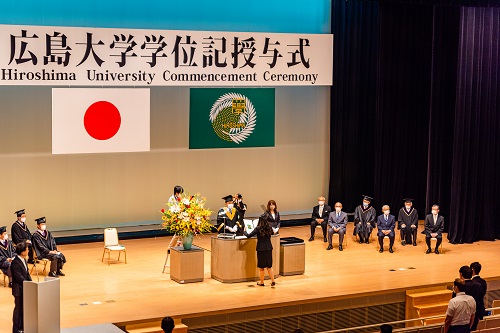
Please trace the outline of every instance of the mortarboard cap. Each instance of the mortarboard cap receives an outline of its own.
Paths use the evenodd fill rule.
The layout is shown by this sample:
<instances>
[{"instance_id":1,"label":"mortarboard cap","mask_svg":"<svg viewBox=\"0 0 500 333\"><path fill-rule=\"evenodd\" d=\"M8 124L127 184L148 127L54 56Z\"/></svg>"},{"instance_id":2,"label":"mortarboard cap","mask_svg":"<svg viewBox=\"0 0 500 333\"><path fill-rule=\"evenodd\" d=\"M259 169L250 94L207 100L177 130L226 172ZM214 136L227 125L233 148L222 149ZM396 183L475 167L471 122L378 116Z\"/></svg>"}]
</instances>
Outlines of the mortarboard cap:
<instances>
[{"instance_id":1,"label":"mortarboard cap","mask_svg":"<svg viewBox=\"0 0 500 333\"><path fill-rule=\"evenodd\" d=\"M370 202L374 199L373 198L369 196L365 195L362 195L364 200L366 200Z\"/></svg>"},{"instance_id":2,"label":"mortarboard cap","mask_svg":"<svg viewBox=\"0 0 500 333\"><path fill-rule=\"evenodd\" d=\"M403 199L405 203L407 202L411 202L415 199L409 198L405 198Z\"/></svg>"},{"instance_id":3,"label":"mortarboard cap","mask_svg":"<svg viewBox=\"0 0 500 333\"><path fill-rule=\"evenodd\" d=\"M23 214L25 214L25 209L22 209L17 211L14 213L18 216L16 217L19 217Z\"/></svg>"},{"instance_id":4,"label":"mortarboard cap","mask_svg":"<svg viewBox=\"0 0 500 333\"><path fill-rule=\"evenodd\" d=\"M5 233L7 229L6 230L6 226L2 226L1 228L0 226L0 234L1 234Z\"/></svg>"},{"instance_id":5,"label":"mortarboard cap","mask_svg":"<svg viewBox=\"0 0 500 333\"><path fill-rule=\"evenodd\" d=\"M238 193L237 196L240 200L242 197L241 193Z\"/></svg>"},{"instance_id":6,"label":"mortarboard cap","mask_svg":"<svg viewBox=\"0 0 500 333\"><path fill-rule=\"evenodd\" d=\"M35 220L38 226L38 224L46 223L46 219L45 217L41 217L37 219L35 219Z\"/></svg>"},{"instance_id":7,"label":"mortarboard cap","mask_svg":"<svg viewBox=\"0 0 500 333\"><path fill-rule=\"evenodd\" d=\"M233 197L232 195L228 195L224 197L222 197L223 201L224 199L226 203L227 202L233 201Z\"/></svg>"}]
</instances>

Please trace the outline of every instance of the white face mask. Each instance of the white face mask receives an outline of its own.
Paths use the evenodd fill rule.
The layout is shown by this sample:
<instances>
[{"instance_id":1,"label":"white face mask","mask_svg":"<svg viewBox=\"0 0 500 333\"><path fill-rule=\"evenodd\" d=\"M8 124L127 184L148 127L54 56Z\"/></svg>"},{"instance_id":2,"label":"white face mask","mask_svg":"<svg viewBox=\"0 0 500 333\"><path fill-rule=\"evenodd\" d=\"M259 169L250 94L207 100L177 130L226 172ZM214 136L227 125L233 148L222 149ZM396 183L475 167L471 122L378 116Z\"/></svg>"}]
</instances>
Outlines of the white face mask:
<instances>
[{"instance_id":1,"label":"white face mask","mask_svg":"<svg viewBox=\"0 0 500 333\"><path fill-rule=\"evenodd\" d=\"M22 217L20 220L22 220L20 221L24 223L26 221L26 217Z\"/></svg>"},{"instance_id":2,"label":"white face mask","mask_svg":"<svg viewBox=\"0 0 500 333\"><path fill-rule=\"evenodd\" d=\"M369 206L368 205L367 203L363 203L363 205L365 208Z\"/></svg>"},{"instance_id":3,"label":"white face mask","mask_svg":"<svg viewBox=\"0 0 500 333\"><path fill-rule=\"evenodd\" d=\"M46 225L41 225L41 230L44 231L46 230Z\"/></svg>"},{"instance_id":4,"label":"white face mask","mask_svg":"<svg viewBox=\"0 0 500 333\"><path fill-rule=\"evenodd\" d=\"M407 205L405 206L408 211L411 207L411 205Z\"/></svg>"},{"instance_id":5,"label":"white face mask","mask_svg":"<svg viewBox=\"0 0 500 333\"><path fill-rule=\"evenodd\" d=\"M234 206L233 204L228 204L227 207L230 211Z\"/></svg>"},{"instance_id":6,"label":"white face mask","mask_svg":"<svg viewBox=\"0 0 500 333\"><path fill-rule=\"evenodd\" d=\"M318 204L321 206L323 206L325 202L323 201L318 201Z\"/></svg>"},{"instance_id":7,"label":"white face mask","mask_svg":"<svg viewBox=\"0 0 500 333\"><path fill-rule=\"evenodd\" d=\"M5 234L3 238L3 240L8 240L8 234Z\"/></svg>"},{"instance_id":8,"label":"white face mask","mask_svg":"<svg viewBox=\"0 0 500 333\"><path fill-rule=\"evenodd\" d=\"M341 212L341 208L339 207L337 207L335 208L336 212Z\"/></svg>"},{"instance_id":9,"label":"white face mask","mask_svg":"<svg viewBox=\"0 0 500 333\"><path fill-rule=\"evenodd\" d=\"M385 216L386 215L389 215L390 214L390 210L388 210L384 211Z\"/></svg>"},{"instance_id":10,"label":"white face mask","mask_svg":"<svg viewBox=\"0 0 500 333\"><path fill-rule=\"evenodd\" d=\"M432 214L435 215L439 214L438 213L438 211L436 210L432 210Z\"/></svg>"}]
</instances>

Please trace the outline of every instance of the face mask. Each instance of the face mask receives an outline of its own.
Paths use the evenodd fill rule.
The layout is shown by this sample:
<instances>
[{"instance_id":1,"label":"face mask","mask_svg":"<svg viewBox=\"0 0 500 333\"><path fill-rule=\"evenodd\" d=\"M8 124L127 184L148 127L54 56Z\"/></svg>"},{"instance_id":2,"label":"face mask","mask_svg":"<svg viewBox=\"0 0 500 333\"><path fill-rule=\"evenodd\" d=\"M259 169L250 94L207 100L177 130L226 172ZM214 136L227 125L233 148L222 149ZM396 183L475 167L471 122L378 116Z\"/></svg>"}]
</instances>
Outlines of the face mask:
<instances>
[{"instance_id":1,"label":"face mask","mask_svg":"<svg viewBox=\"0 0 500 333\"><path fill-rule=\"evenodd\" d=\"M46 225L42 225L41 228L42 231L45 231L46 229Z\"/></svg>"},{"instance_id":2,"label":"face mask","mask_svg":"<svg viewBox=\"0 0 500 333\"><path fill-rule=\"evenodd\" d=\"M408 210L412 207L410 205L406 205L406 209Z\"/></svg>"},{"instance_id":3,"label":"face mask","mask_svg":"<svg viewBox=\"0 0 500 333\"><path fill-rule=\"evenodd\" d=\"M389 215L390 214L390 210L388 210L384 211L385 216L386 215Z\"/></svg>"},{"instance_id":4,"label":"face mask","mask_svg":"<svg viewBox=\"0 0 500 333\"><path fill-rule=\"evenodd\" d=\"M339 207L337 207L335 208L336 212L340 212L341 210L341 208Z\"/></svg>"},{"instance_id":5,"label":"face mask","mask_svg":"<svg viewBox=\"0 0 500 333\"><path fill-rule=\"evenodd\" d=\"M231 210L232 209L234 205L233 204L229 204L228 203L227 208Z\"/></svg>"},{"instance_id":6,"label":"face mask","mask_svg":"<svg viewBox=\"0 0 500 333\"><path fill-rule=\"evenodd\" d=\"M325 202L323 201L318 201L318 204L321 206L323 206Z\"/></svg>"},{"instance_id":7,"label":"face mask","mask_svg":"<svg viewBox=\"0 0 500 333\"><path fill-rule=\"evenodd\" d=\"M438 211L436 210L432 210L432 214L435 215L439 214L438 213Z\"/></svg>"},{"instance_id":8,"label":"face mask","mask_svg":"<svg viewBox=\"0 0 500 333\"><path fill-rule=\"evenodd\" d=\"M369 206L368 205L367 203L363 203L363 205L365 208Z\"/></svg>"},{"instance_id":9,"label":"face mask","mask_svg":"<svg viewBox=\"0 0 500 333\"><path fill-rule=\"evenodd\" d=\"M4 240L8 240L8 234L5 234L3 238Z\"/></svg>"},{"instance_id":10,"label":"face mask","mask_svg":"<svg viewBox=\"0 0 500 333\"><path fill-rule=\"evenodd\" d=\"M23 224L26 220L26 218L24 217L20 219L22 223L23 221Z\"/></svg>"}]
</instances>

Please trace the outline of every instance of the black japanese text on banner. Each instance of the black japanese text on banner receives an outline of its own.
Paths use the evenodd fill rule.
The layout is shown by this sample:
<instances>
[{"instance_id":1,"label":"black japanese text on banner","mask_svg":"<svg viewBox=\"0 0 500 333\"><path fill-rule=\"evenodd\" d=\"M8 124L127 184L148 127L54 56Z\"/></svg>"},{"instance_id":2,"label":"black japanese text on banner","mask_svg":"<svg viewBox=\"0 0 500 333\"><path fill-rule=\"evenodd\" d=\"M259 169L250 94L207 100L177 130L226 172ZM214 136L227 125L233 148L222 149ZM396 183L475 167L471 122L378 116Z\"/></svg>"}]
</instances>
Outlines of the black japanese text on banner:
<instances>
[{"instance_id":1,"label":"black japanese text on banner","mask_svg":"<svg viewBox=\"0 0 500 333\"><path fill-rule=\"evenodd\" d=\"M289 86L332 85L333 47L333 34L297 34L155 30L30 26L0 25L0 85L101 86Z\"/></svg>"}]
</instances>

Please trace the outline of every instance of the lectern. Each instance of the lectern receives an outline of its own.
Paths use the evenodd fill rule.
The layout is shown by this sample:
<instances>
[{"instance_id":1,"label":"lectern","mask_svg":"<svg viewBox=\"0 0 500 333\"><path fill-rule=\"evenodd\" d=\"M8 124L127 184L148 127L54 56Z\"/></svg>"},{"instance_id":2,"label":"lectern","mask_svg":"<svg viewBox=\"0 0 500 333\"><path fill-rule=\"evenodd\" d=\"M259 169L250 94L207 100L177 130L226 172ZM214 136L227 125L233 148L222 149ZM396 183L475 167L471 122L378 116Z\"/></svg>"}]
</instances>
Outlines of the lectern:
<instances>
[{"instance_id":1,"label":"lectern","mask_svg":"<svg viewBox=\"0 0 500 333\"><path fill-rule=\"evenodd\" d=\"M23 293L24 311L24 333L60 333L60 280L56 278L45 277L45 280L40 282L30 281L24 281L23 285L24 295Z\"/></svg>"}]
</instances>

